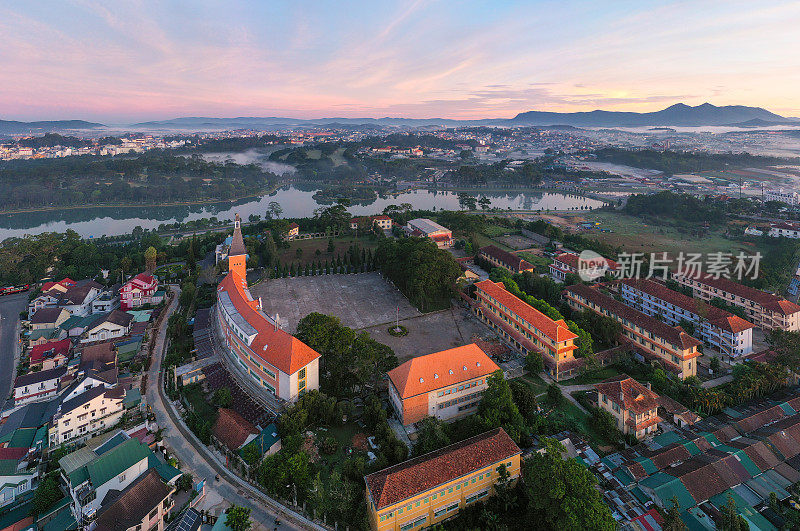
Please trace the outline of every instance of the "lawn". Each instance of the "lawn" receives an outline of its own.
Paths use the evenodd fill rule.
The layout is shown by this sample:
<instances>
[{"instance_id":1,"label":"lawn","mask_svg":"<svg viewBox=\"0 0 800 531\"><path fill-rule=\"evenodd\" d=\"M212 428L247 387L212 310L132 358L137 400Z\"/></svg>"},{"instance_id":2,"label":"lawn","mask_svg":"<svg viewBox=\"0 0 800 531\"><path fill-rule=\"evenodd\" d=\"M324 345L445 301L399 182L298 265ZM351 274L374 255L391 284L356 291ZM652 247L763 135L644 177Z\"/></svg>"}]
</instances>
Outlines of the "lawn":
<instances>
[{"instance_id":1,"label":"lawn","mask_svg":"<svg viewBox=\"0 0 800 531\"><path fill-rule=\"evenodd\" d=\"M185 398L192 407L195 413L201 418L209 420L212 424L214 423L218 414L217 408L211 404L209 399L206 398L199 383L186 386L183 389L183 393Z\"/></svg>"},{"instance_id":2,"label":"lawn","mask_svg":"<svg viewBox=\"0 0 800 531\"><path fill-rule=\"evenodd\" d=\"M327 260L330 262L336 258L337 254L343 257L351 245L357 244L362 248L376 248L380 240L370 240L368 236L346 236L344 237L338 237L333 239L335 250L331 253L328 252L328 239L323 238L317 239L299 240L291 241L289 249L281 249L280 254L280 260L281 264L289 265L292 263L299 264L303 266L314 261L319 261L323 263ZM303 252L298 259L297 252L298 248ZM315 254L317 250L321 251L319 255Z\"/></svg>"},{"instance_id":3,"label":"lawn","mask_svg":"<svg viewBox=\"0 0 800 531\"><path fill-rule=\"evenodd\" d=\"M339 469L347 459L351 457L346 450L351 446L353 437L356 433L365 432L354 422L350 422L344 425L333 427L321 427L314 430L315 441L319 444L325 437L332 436L338 441L338 448L335 454L329 455L319 452L320 464L324 463L328 470L335 470Z\"/></svg>"},{"instance_id":4,"label":"lawn","mask_svg":"<svg viewBox=\"0 0 800 531\"><path fill-rule=\"evenodd\" d=\"M528 252L521 252L516 254L536 267L537 272L548 272L548 266L552 263L551 259Z\"/></svg>"},{"instance_id":5,"label":"lawn","mask_svg":"<svg viewBox=\"0 0 800 531\"><path fill-rule=\"evenodd\" d=\"M611 365L592 371L587 371L571 379L559 383L568 386L573 385L581 385L597 383L620 374L620 371L615 366Z\"/></svg>"},{"instance_id":6,"label":"lawn","mask_svg":"<svg viewBox=\"0 0 800 531\"><path fill-rule=\"evenodd\" d=\"M676 228L665 225L653 225L639 218L616 212L605 212L593 211L581 213L579 217L588 221L600 221L600 229L607 229L612 232L591 231L587 235L614 246L620 246L629 252L659 253L664 251L675 255L681 252L688 253L733 252L745 251L751 253L757 250L750 244L726 238L724 234L724 228L715 229L702 236L695 236L685 233L680 233Z\"/></svg>"},{"instance_id":7,"label":"lawn","mask_svg":"<svg viewBox=\"0 0 800 531\"><path fill-rule=\"evenodd\" d=\"M545 393L547 389L548 385L539 375L535 374L528 374L516 379L525 383L532 388L536 395L538 396Z\"/></svg>"},{"instance_id":8,"label":"lawn","mask_svg":"<svg viewBox=\"0 0 800 531\"><path fill-rule=\"evenodd\" d=\"M488 224L483 228L482 233L491 238L507 234L515 231L515 230L505 226L490 224Z\"/></svg>"}]
</instances>

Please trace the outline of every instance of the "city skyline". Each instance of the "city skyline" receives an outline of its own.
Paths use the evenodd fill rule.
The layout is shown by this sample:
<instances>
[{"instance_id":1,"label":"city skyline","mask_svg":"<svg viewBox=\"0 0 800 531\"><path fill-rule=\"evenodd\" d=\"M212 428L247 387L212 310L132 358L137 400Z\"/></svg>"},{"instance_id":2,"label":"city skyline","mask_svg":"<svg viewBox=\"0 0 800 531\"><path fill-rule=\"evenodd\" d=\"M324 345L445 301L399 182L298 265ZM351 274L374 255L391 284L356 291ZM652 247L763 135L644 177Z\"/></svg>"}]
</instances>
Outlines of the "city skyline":
<instances>
[{"instance_id":1,"label":"city skyline","mask_svg":"<svg viewBox=\"0 0 800 531\"><path fill-rule=\"evenodd\" d=\"M800 45L795 29L800 22L800 5L777 1L766 7L739 2L620 3L611 7L596 3L507 2L486 7L477 3L453 4L420 0L399 5L356 2L319 5L300 3L280 7L239 1L222 8L210 2L193 4L191 9L171 3L108 6L90 1L0 7L0 30L5 44L0 53L0 119L24 120L75 119L120 123L189 116L385 117L478 119L507 118L528 110L571 112L597 109L644 112L658 110L674 103L759 106L787 117L800 116L800 100L793 89L800 81L800 55L791 52Z\"/></svg>"}]
</instances>

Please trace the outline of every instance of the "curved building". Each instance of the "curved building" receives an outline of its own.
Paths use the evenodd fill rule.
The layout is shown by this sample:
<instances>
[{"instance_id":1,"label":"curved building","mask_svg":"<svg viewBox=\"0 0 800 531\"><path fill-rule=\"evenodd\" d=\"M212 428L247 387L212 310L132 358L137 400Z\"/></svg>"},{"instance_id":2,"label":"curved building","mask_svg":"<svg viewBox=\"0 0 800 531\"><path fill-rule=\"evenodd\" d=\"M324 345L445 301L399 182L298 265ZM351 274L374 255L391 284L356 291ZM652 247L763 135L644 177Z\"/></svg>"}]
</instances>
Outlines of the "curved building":
<instances>
[{"instance_id":1,"label":"curved building","mask_svg":"<svg viewBox=\"0 0 800 531\"><path fill-rule=\"evenodd\" d=\"M228 353L257 384L281 399L292 402L307 391L319 388L319 362L320 354L290 334L280 329L274 320L264 313L260 299L254 299L248 288L246 280L246 251L241 232L240 219L237 213L229 254L229 271L218 287L215 314L222 335L221 339Z\"/></svg>"}]
</instances>

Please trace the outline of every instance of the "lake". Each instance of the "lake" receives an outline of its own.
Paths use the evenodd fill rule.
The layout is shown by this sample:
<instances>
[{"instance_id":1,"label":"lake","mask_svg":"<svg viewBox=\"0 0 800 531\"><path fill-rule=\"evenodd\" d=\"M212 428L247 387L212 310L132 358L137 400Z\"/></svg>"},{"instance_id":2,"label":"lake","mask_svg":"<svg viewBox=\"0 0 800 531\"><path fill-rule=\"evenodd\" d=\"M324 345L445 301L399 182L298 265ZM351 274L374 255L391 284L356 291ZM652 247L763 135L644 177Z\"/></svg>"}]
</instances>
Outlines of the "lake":
<instances>
[{"instance_id":1,"label":"lake","mask_svg":"<svg viewBox=\"0 0 800 531\"><path fill-rule=\"evenodd\" d=\"M310 217L321 205L312 198L317 188L312 186L288 185L271 194L239 201L208 204L154 207L92 207L40 212L7 214L0 214L0 241L9 237L18 237L46 232L65 232L68 228L87 238L128 234L137 226L147 229L156 229L160 224L190 221L215 216L220 219L232 219L236 212L245 220L252 214L264 215L270 202L277 201L283 209L283 217ZM524 210L560 210L584 207L595 208L604 205L601 201L581 196L546 192L487 191L473 193L477 196L485 195L492 201L491 206L503 209ZM459 210L457 193L425 190L412 190L395 195L378 198L367 205L353 205L347 209L354 215L368 215L381 213L387 205L409 203L416 209L443 210Z\"/></svg>"}]
</instances>

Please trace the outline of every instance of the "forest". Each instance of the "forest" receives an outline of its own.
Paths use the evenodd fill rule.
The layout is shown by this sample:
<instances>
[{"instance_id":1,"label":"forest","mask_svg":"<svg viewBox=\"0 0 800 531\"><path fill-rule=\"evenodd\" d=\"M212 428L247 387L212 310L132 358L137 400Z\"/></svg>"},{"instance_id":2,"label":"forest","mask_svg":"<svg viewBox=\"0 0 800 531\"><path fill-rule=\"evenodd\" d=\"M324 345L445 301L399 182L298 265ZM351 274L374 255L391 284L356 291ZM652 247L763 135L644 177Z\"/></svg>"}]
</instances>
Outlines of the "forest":
<instances>
[{"instance_id":1,"label":"forest","mask_svg":"<svg viewBox=\"0 0 800 531\"><path fill-rule=\"evenodd\" d=\"M594 152L600 161L663 171L668 174L697 172L724 169L729 169L733 167L761 167L771 165L787 163L787 159L777 157L755 156L748 153L716 153L648 150L628 150L619 148L607 147Z\"/></svg>"},{"instance_id":2,"label":"forest","mask_svg":"<svg viewBox=\"0 0 800 531\"><path fill-rule=\"evenodd\" d=\"M137 156L80 156L46 159L0 161L0 209L17 209L117 203L144 204L206 200L226 200L259 192L278 179L275 175L265 171L258 164L240 165L230 162L222 163L206 162L198 155L187 157L177 156L157 149Z\"/></svg>"}]
</instances>

